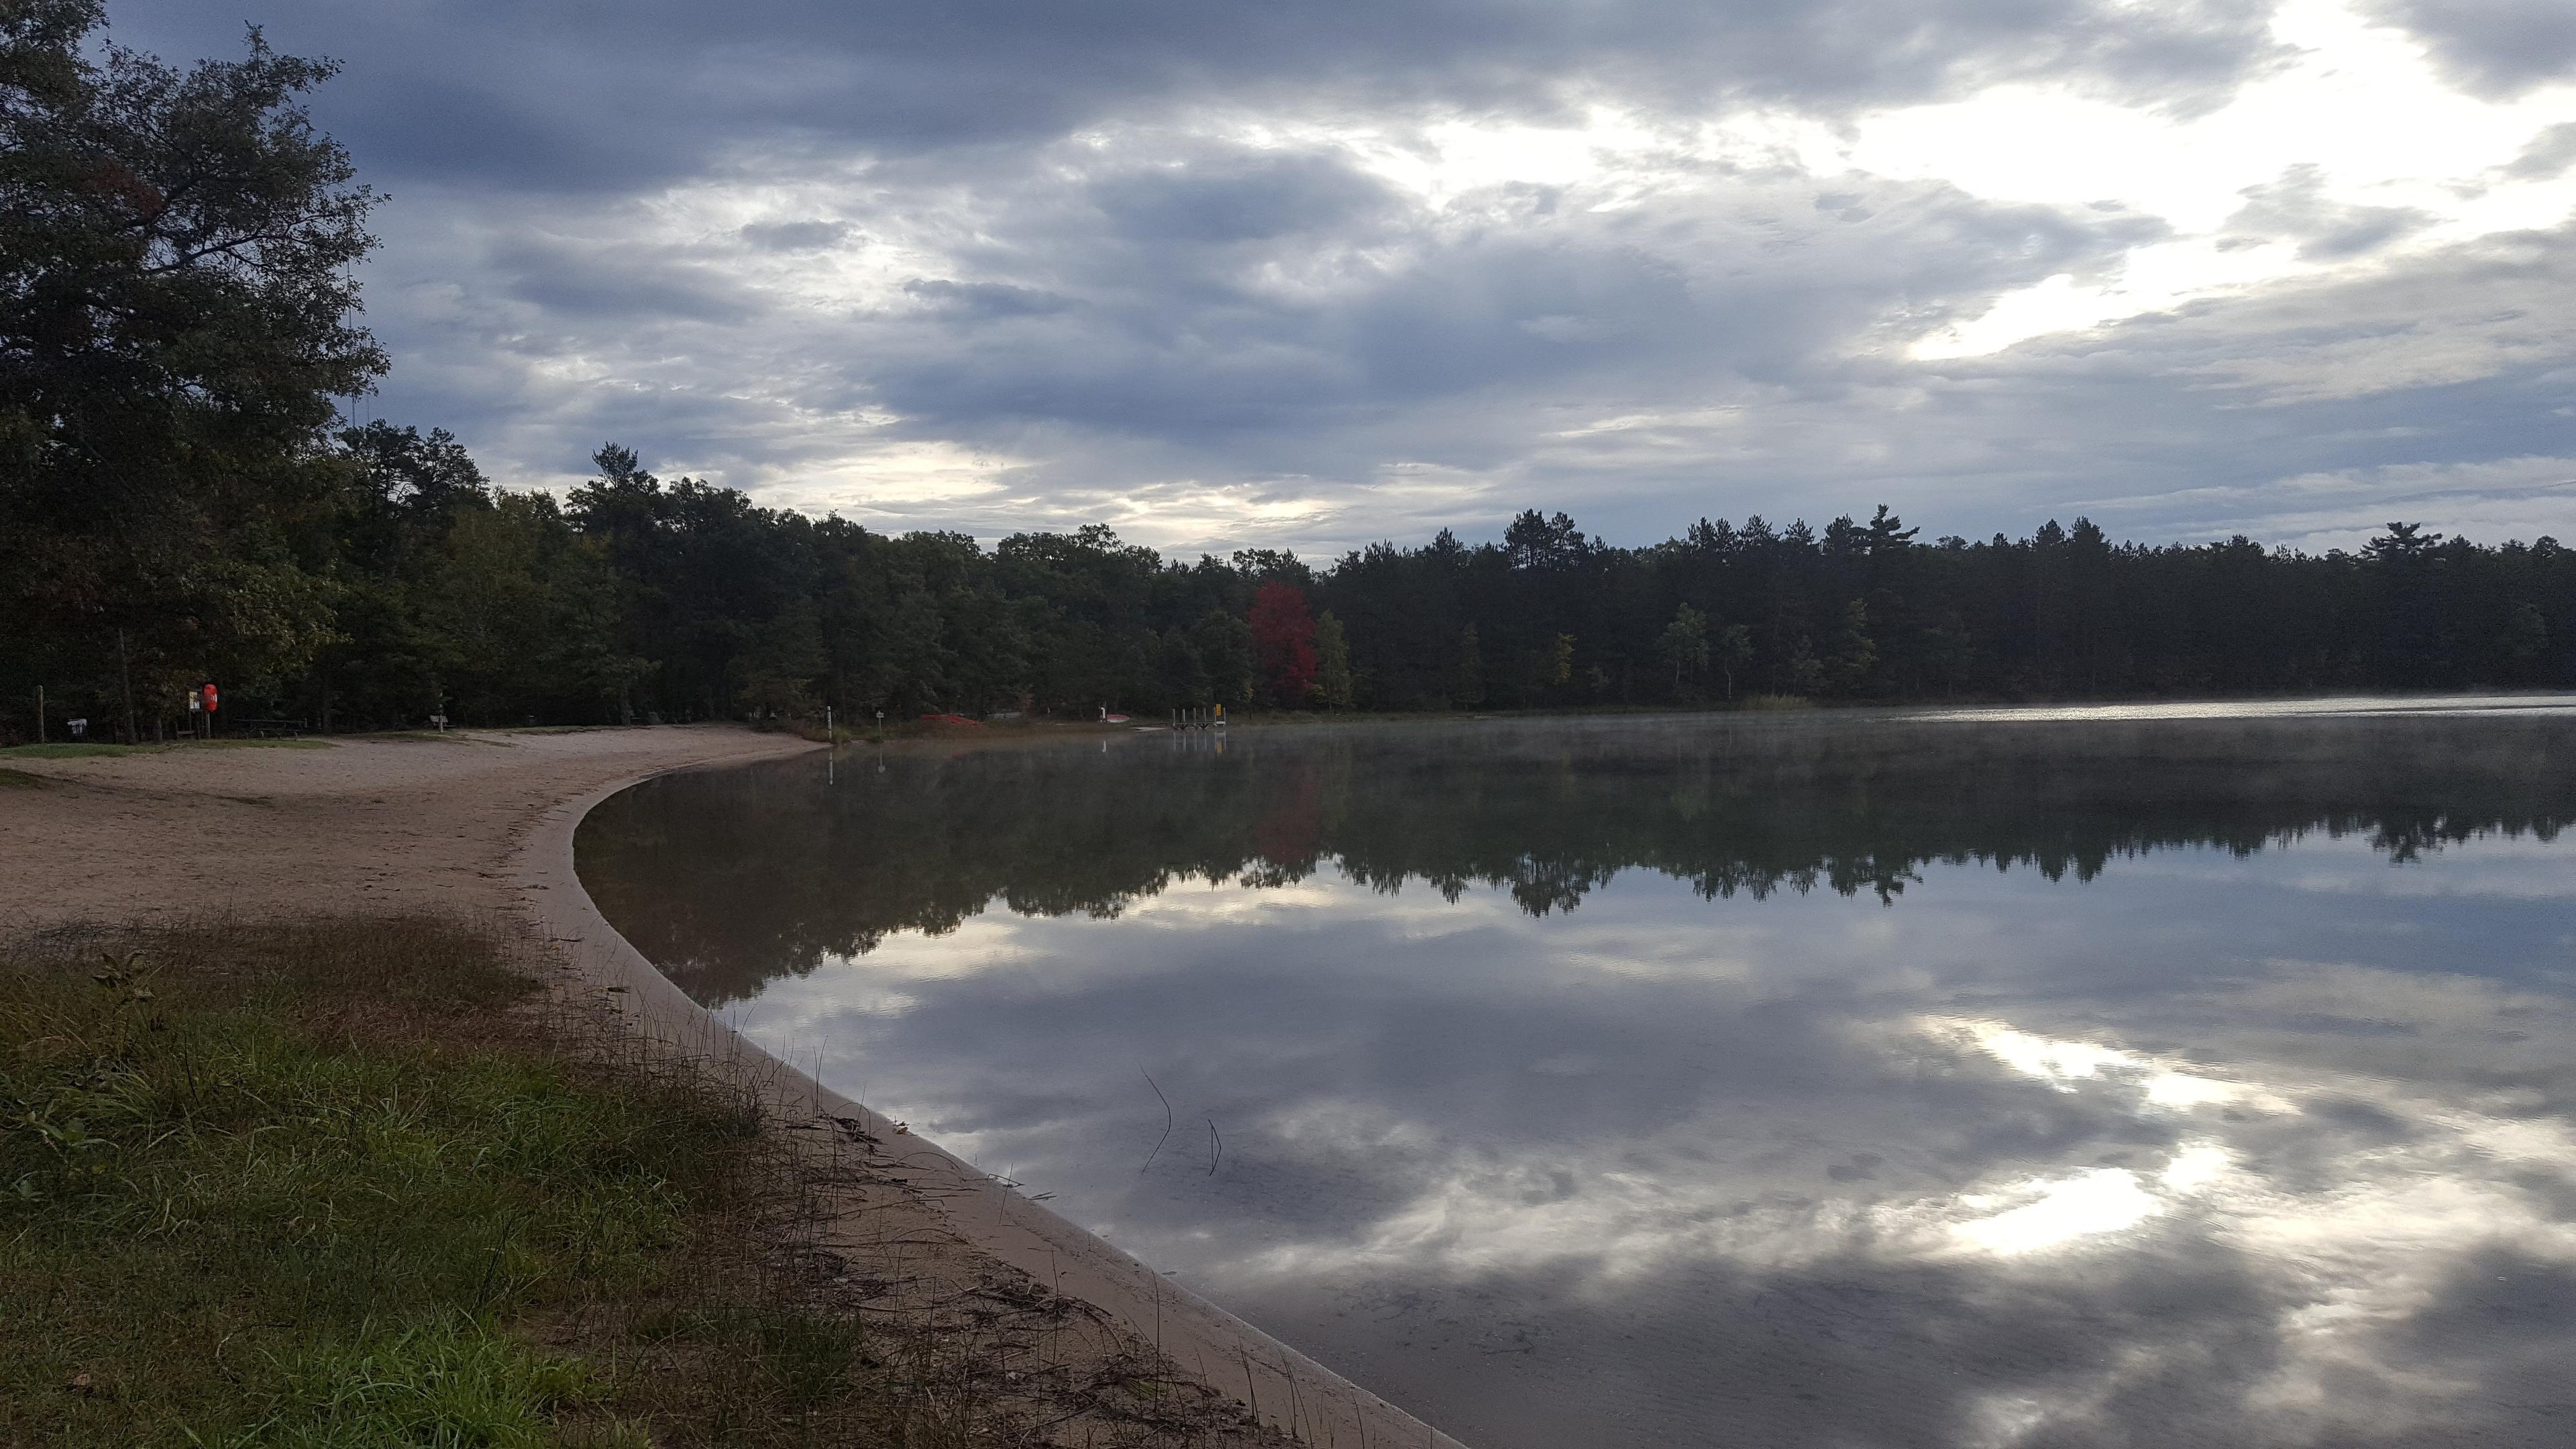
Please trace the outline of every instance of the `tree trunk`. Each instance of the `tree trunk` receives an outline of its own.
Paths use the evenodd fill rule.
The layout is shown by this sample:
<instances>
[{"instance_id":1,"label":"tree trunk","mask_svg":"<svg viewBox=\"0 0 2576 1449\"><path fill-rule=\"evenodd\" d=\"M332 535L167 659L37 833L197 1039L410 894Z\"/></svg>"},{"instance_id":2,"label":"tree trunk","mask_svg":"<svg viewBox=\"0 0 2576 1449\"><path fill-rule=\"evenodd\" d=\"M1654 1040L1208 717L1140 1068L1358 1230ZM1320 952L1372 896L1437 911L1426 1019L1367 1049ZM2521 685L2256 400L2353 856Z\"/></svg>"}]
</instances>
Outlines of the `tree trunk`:
<instances>
[{"instance_id":1,"label":"tree trunk","mask_svg":"<svg viewBox=\"0 0 2576 1449\"><path fill-rule=\"evenodd\" d=\"M120 670L124 712L125 738L130 745L140 745L133 700L126 630L120 629L118 635Z\"/></svg>"}]
</instances>

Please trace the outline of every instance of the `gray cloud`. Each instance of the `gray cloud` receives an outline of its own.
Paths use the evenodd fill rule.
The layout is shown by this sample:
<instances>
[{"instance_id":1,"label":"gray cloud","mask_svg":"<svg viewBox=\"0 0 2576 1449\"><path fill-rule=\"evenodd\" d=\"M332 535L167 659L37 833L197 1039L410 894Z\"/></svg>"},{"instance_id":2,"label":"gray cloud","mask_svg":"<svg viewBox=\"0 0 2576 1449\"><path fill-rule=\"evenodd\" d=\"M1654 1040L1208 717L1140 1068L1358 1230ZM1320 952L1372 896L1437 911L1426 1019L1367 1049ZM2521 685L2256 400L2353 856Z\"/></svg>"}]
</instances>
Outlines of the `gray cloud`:
<instances>
[{"instance_id":1,"label":"gray cloud","mask_svg":"<svg viewBox=\"0 0 2576 1449\"><path fill-rule=\"evenodd\" d=\"M2323 170L2311 163L2290 167L2276 181L2244 191L2248 203L2228 220L2221 249L2279 240L2296 242L2300 258L2307 260L2340 260L2376 251L2431 223L2432 217L2417 209L2335 203L2326 197Z\"/></svg>"},{"instance_id":2,"label":"gray cloud","mask_svg":"<svg viewBox=\"0 0 2576 1449\"><path fill-rule=\"evenodd\" d=\"M711 269L690 265L655 248L589 246L552 240L519 239L495 247L484 260L490 274L512 297L541 309L546 315L578 321L596 319L621 328L674 318L730 326L749 321L762 307Z\"/></svg>"},{"instance_id":3,"label":"gray cloud","mask_svg":"<svg viewBox=\"0 0 2576 1449\"><path fill-rule=\"evenodd\" d=\"M2576 12L2559 0L2379 0L2373 7L2385 21L2405 27L2428 46L2436 58L2464 83L2488 94L2513 95L2552 81L2564 80L2576 65Z\"/></svg>"},{"instance_id":4,"label":"gray cloud","mask_svg":"<svg viewBox=\"0 0 2576 1449\"><path fill-rule=\"evenodd\" d=\"M2576 121L2552 126L2542 133L2505 171L2510 177L2527 180L2548 179L2565 173L2572 166L2576 166Z\"/></svg>"},{"instance_id":5,"label":"gray cloud","mask_svg":"<svg viewBox=\"0 0 2576 1449\"><path fill-rule=\"evenodd\" d=\"M1035 290L998 283L963 283L954 281L913 279L903 283L904 291L944 318L985 320L1046 315L1065 311L1071 303L1063 298Z\"/></svg>"},{"instance_id":6,"label":"gray cloud","mask_svg":"<svg viewBox=\"0 0 2576 1449\"><path fill-rule=\"evenodd\" d=\"M853 230L847 222L811 221L746 224L739 233L752 246L769 251L792 252L821 250L836 246Z\"/></svg>"},{"instance_id":7,"label":"gray cloud","mask_svg":"<svg viewBox=\"0 0 2576 1449\"><path fill-rule=\"evenodd\" d=\"M948 304L974 295L979 317L1037 313L999 300L1045 295L1044 322L987 337L895 323L855 348L885 404L942 437L1035 425L1090 432L1104 445L1160 445L1232 455L1285 472L1364 466L1356 456L1324 462L1310 428L1318 414L1358 428L1396 408L1520 402L1534 388L1567 400L1688 405L1749 380L1839 391L1835 358L1875 323L1889 289L1971 310L1996 288L2094 266L2150 231L2131 220L1981 204L1942 187L1859 180L1835 215L1819 215L1807 182L1791 177L1748 178L1719 210L1686 201L1595 217L1559 212L1546 189L1512 188L1494 199L1503 219L1446 234L1420 215L1397 216L1381 190L1344 170L1310 159L1222 169L1211 221L1195 179L1118 175L1064 198L1033 177L1010 189L1016 200L977 217L1000 271L989 281L907 287ZM1322 211L1282 203L1321 193L1346 203L1346 226L1323 234L1277 232L1277 219ZM1528 444L1518 428L1495 434L1480 463ZM1106 189L1121 205L1089 206ZM1741 264L1767 251L1760 273Z\"/></svg>"},{"instance_id":8,"label":"gray cloud","mask_svg":"<svg viewBox=\"0 0 2576 1449\"><path fill-rule=\"evenodd\" d=\"M1105 176L1089 186L1090 198L1106 215L1114 232L1137 243L1172 242L1218 245L1271 241L1317 232L1340 231L1392 204L1385 187L1326 156L1220 152L1198 163Z\"/></svg>"},{"instance_id":9,"label":"gray cloud","mask_svg":"<svg viewBox=\"0 0 2576 1449\"><path fill-rule=\"evenodd\" d=\"M259 17L280 45L347 57L355 84L324 109L367 161L396 175L614 189L692 173L745 137L827 139L893 152L1042 139L1166 105L1269 103L1289 94L1371 111L1425 104L1542 114L1609 92L1684 108L1727 96L1832 104L1924 98L1964 85L2018 77L2083 78L2110 93L2195 105L2272 57L2263 6L2246 0L2190 0L2150 7L2105 0L1846 0L1790 8L1756 0L1703 4L1629 0L1585 7L1444 0L1356 9L1309 0L1247 8L1145 0L1073 8L1026 0L958 12L937 6L796 0L712 7L675 0L535 6L476 0L358 11L326 0L271 0ZM132 40L175 52L236 45L240 20L175 0L150 0L119 11Z\"/></svg>"},{"instance_id":10,"label":"gray cloud","mask_svg":"<svg viewBox=\"0 0 2576 1449\"><path fill-rule=\"evenodd\" d=\"M2279 479L2451 467L2440 525L2576 530L2562 500L2491 465L2576 454L2565 429L2565 231L2409 255L2417 214L2335 202L2297 170L2246 198L2234 234L2379 268L1955 362L1906 361L1905 344L2057 274L2104 280L2163 224L2119 207L2000 204L1940 183L1814 171L1783 156L1654 154L1633 191L1517 182L1416 195L1348 141L1364 133L1392 157L1423 155L1442 120L1569 122L1602 103L1679 134L1719 106L1762 105L1833 128L1864 111L2030 78L2182 114L2207 110L2280 61L2264 4L2101 0L1551 5L1208 8L1164 1L988 10L776 0L746 6L435 3L387 8L276 0L259 14L275 44L348 61L314 110L390 191L368 317L398 360L376 411L455 429L500 478L565 482L606 435L782 504L840 508L877 526L1000 531L1099 520L1175 549L1287 543L1319 551L1456 524L1472 537L1536 502L1627 543L1665 537L1701 513L1829 516L1886 500L1940 531L2018 530L2087 508L2149 535L2274 523L2322 538L2337 527ZM178 56L236 49L239 22L177 0L120 4L119 38ZM2545 177L2566 158L2546 140L2507 169ZM2456 49L2478 28L2425 12Z\"/></svg>"}]
</instances>

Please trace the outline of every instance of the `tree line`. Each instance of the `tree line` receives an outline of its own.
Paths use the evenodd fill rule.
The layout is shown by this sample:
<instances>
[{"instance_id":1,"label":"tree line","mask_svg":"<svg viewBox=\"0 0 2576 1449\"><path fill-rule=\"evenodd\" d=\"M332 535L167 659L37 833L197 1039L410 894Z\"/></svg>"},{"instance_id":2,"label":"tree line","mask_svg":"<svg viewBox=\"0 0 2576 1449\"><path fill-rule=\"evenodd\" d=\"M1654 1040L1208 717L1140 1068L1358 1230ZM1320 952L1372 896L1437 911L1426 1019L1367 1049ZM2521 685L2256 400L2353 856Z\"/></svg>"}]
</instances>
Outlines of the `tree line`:
<instances>
[{"instance_id":1,"label":"tree line","mask_svg":"<svg viewBox=\"0 0 2576 1449\"><path fill-rule=\"evenodd\" d=\"M327 545L310 564L273 563L275 607L303 601L313 616L260 630L200 617L184 579L142 584L113 610L58 612L10 646L12 682L115 719L127 670L162 715L201 679L224 679L241 708L336 728L412 726L434 713L471 724L613 722L947 712L1071 717L1208 708L1422 710L1714 704L1770 696L1859 701L2087 698L2576 684L2576 559L2552 539L2487 547L2396 523L2359 553L2268 550L2242 539L2200 546L2113 545L2086 520L2013 539L1923 541L1886 511L1824 527L1707 521L1650 548L1620 548L1586 536L1564 515L1521 514L1496 543L1373 544L1317 567L1284 550L1171 560L1100 527L1009 536L990 548L960 533L872 531L845 519L760 508L740 492L689 478L663 482L614 444L596 454L597 475L562 497L493 487L453 437L379 422L346 431L312 459Z\"/></svg>"},{"instance_id":2,"label":"tree line","mask_svg":"<svg viewBox=\"0 0 2576 1449\"><path fill-rule=\"evenodd\" d=\"M2486 546L2396 522L2359 552L2113 543L2084 518L2015 538L1925 540L1886 510L1823 526L1705 519L1664 543L1629 549L1586 535L1565 512L1522 512L1494 542L1381 543L1316 563L1273 549L1171 560L1098 527L981 541L944 531L892 534L774 509L704 480L656 478L628 448L599 449L592 479L561 497L495 488L453 436L383 423L342 427L336 399L364 392L387 363L359 322L351 267L370 250L368 193L339 146L310 127L297 98L331 67L272 53L253 31L246 59L180 69L95 40L97 0L23 0L0 14L0 739L33 735L36 698L141 738L170 727L187 689L219 681L228 713L288 717L331 728L457 723L586 722L921 713L1144 714L1210 706L1398 710L1713 704L1770 695L1825 700L2039 699L2576 684L2576 563L2554 539Z\"/></svg>"}]
</instances>

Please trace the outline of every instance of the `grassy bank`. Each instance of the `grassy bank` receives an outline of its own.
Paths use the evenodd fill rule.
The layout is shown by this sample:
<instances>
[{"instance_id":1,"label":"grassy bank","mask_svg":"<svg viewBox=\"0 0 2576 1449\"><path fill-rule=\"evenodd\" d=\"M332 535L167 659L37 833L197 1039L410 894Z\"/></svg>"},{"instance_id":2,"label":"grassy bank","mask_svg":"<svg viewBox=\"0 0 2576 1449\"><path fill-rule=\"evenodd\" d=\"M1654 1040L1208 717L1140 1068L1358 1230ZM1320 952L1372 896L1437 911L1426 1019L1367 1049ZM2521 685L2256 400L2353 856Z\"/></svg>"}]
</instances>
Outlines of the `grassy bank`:
<instances>
[{"instance_id":1,"label":"grassy bank","mask_svg":"<svg viewBox=\"0 0 2576 1449\"><path fill-rule=\"evenodd\" d=\"M979 1312L908 1300L896 1274L825 1246L819 1170L716 1077L619 1052L577 1014L547 1007L501 937L433 919L239 925L49 937L0 959L0 1444L251 1446L1252 1444L1223 1405L1185 1392L1164 1367L1119 1354L1048 1358L1068 1305L1001 1284Z\"/></svg>"},{"instance_id":2,"label":"grassy bank","mask_svg":"<svg viewBox=\"0 0 2576 1449\"><path fill-rule=\"evenodd\" d=\"M219 738L208 740L180 740L133 745L96 741L32 743L0 747L0 759L44 759L107 758L182 750L222 750L251 748L330 749L329 741L309 738Z\"/></svg>"}]
</instances>

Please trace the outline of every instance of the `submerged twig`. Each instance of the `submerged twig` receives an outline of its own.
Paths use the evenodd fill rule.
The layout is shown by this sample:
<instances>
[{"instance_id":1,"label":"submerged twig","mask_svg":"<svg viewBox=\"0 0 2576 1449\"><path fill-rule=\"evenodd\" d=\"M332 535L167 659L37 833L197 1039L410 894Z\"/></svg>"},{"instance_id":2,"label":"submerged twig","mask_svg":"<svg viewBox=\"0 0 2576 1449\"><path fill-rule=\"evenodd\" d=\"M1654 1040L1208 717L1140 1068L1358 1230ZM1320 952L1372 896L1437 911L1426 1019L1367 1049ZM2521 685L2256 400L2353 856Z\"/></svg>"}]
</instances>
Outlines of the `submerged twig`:
<instances>
[{"instance_id":1,"label":"submerged twig","mask_svg":"<svg viewBox=\"0 0 2576 1449\"><path fill-rule=\"evenodd\" d=\"M1140 1174L1148 1169L1171 1134L1174 1124L1173 1112L1168 1099L1154 1082L1149 1073L1145 1071L1139 1063L1140 1072L1163 1105L1166 1113L1166 1125L1162 1136L1140 1169Z\"/></svg>"}]
</instances>

